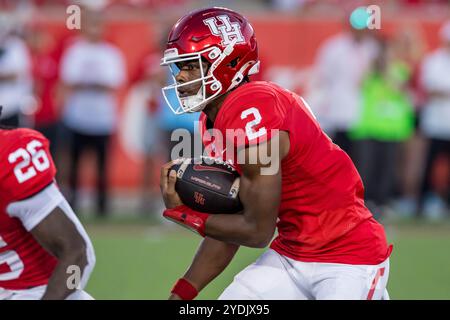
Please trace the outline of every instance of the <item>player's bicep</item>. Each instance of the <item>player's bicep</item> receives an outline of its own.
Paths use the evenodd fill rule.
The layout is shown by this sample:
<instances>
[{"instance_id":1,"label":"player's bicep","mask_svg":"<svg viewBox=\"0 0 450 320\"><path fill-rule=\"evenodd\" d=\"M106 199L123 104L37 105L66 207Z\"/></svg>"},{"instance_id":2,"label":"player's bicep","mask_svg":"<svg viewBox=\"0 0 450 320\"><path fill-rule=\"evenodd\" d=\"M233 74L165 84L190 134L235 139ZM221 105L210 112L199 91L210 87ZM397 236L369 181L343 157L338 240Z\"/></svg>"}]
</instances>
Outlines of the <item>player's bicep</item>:
<instances>
[{"instance_id":1,"label":"player's bicep","mask_svg":"<svg viewBox=\"0 0 450 320\"><path fill-rule=\"evenodd\" d=\"M241 179L240 196L244 209L243 217L246 224L252 232L253 236L257 239L258 246L266 246L272 238L275 231L281 192L281 179L279 175L267 176L250 177L243 175Z\"/></svg>"},{"instance_id":2,"label":"player's bicep","mask_svg":"<svg viewBox=\"0 0 450 320\"><path fill-rule=\"evenodd\" d=\"M269 165L261 163L259 153L261 147L270 147L270 141L256 146L251 146L240 151L245 154L246 163L240 165L242 171L241 175L239 196L243 204L245 217L250 223L254 223L256 229L264 233L271 238L275 229L276 220L278 216L278 209L281 197L281 179L280 160L277 155L272 159L274 166L278 168L272 171L271 174L263 174L264 171L271 167ZM256 163L252 161L256 158Z\"/></svg>"},{"instance_id":3,"label":"player's bicep","mask_svg":"<svg viewBox=\"0 0 450 320\"><path fill-rule=\"evenodd\" d=\"M76 253L83 254L86 252L87 244L74 223L58 205L41 221L31 230L31 233L36 240L48 251L56 257L60 257L64 254L71 253Z\"/></svg>"},{"instance_id":4,"label":"player's bicep","mask_svg":"<svg viewBox=\"0 0 450 320\"><path fill-rule=\"evenodd\" d=\"M72 267L78 268L79 276L78 289L82 289L86 286L95 265L95 253L91 242L86 232L66 201L65 200L57 206L42 220L30 231L37 242L44 248L58 259L63 271L67 274ZM62 275L61 270L55 269L59 271L53 274L57 280Z\"/></svg>"},{"instance_id":5,"label":"player's bicep","mask_svg":"<svg viewBox=\"0 0 450 320\"><path fill-rule=\"evenodd\" d=\"M19 219L22 223L25 229L29 231L40 245L53 255L60 259L66 258L72 261L79 261L79 266L83 268L80 287L84 288L95 265L95 253L92 244L88 235L68 203L55 184L53 183L38 193L27 199L11 203L6 210L8 215Z\"/></svg>"},{"instance_id":6,"label":"player's bicep","mask_svg":"<svg viewBox=\"0 0 450 320\"><path fill-rule=\"evenodd\" d=\"M243 204L245 212L252 212L257 215L261 213L266 212L275 215L278 213L277 209L280 201L281 191L281 173L275 173L277 174L267 176L261 175L256 176L243 174L240 181L240 187L239 196Z\"/></svg>"},{"instance_id":7,"label":"player's bicep","mask_svg":"<svg viewBox=\"0 0 450 320\"><path fill-rule=\"evenodd\" d=\"M70 245L74 245L70 241L83 244L83 247L91 247L90 240L81 224L55 183L53 183L29 198L9 204L6 210L9 216L19 219L26 230L32 233L36 240L53 254L55 254L53 248Z\"/></svg>"}]
</instances>

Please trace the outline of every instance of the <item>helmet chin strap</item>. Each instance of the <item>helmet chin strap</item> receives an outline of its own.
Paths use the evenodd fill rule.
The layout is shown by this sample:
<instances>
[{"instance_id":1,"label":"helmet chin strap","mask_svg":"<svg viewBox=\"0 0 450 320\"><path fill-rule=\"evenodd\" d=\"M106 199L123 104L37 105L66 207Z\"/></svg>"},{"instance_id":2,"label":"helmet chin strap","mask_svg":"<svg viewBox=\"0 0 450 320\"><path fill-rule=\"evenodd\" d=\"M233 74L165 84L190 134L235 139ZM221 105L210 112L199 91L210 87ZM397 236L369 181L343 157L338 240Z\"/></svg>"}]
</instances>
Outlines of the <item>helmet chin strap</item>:
<instances>
[{"instance_id":1,"label":"helmet chin strap","mask_svg":"<svg viewBox=\"0 0 450 320\"><path fill-rule=\"evenodd\" d=\"M203 96L201 93L202 89L200 88L197 94L186 97L182 99L182 103L185 108L186 108L185 112L196 112L201 111L204 107L203 103L206 102L203 100Z\"/></svg>"}]
</instances>

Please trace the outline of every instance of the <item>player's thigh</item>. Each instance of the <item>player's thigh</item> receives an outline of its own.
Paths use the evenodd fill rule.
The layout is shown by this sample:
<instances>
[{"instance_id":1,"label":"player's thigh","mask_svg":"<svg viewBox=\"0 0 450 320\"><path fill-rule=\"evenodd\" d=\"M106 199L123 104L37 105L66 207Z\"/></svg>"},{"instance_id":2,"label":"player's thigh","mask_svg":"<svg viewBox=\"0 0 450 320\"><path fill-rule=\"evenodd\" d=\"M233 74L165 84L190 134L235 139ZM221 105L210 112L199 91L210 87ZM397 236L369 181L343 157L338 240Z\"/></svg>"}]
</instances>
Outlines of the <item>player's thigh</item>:
<instances>
[{"instance_id":1,"label":"player's thigh","mask_svg":"<svg viewBox=\"0 0 450 320\"><path fill-rule=\"evenodd\" d=\"M302 299L307 299L307 295L299 288L295 284L282 260L285 258L272 250L268 250L254 263L245 268L245 269L235 276L234 280L224 291L219 298L221 300L251 300Z\"/></svg>"},{"instance_id":2,"label":"player's thigh","mask_svg":"<svg viewBox=\"0 0 450 320\"><path fill-rule=\"evenodd\" d=\"M388 298L386 288L389 275L389 260L387 260L379 265L372 266L325 264L321 264L317 273L313 286L313 293L316 299L321 300L379 300Z\"/></svg>"}]
</instances>

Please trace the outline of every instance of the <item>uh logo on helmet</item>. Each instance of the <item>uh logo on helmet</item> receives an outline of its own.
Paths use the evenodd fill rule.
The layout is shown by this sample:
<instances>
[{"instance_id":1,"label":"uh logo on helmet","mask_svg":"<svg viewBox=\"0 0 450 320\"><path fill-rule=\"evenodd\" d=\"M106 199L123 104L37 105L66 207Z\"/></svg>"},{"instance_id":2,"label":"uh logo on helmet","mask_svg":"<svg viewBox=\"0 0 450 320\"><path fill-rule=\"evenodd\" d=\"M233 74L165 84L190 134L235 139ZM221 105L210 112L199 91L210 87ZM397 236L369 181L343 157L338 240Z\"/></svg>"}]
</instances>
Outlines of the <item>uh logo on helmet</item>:
<instances>
[{"instance_id":1,"label":"uh logo on helmet","mask_svg":"<svg viewBox=\"0 0 450 320\"><path fill-rule=\"evenodd\" d=\"M257 73L259 69L258 51L254 31L247 19L238 13L228 9L215 7L191 12L180 19L173 27L169 35L165 52L160 65L170 67L173 83L161 89L166 101L175 114L201 111L209 102L239 85L246 76ZM176 77L180 71L176 63L194 61L199 62L201 77L185 83L177 83ZM201 85L197 93L189 96L180 96L179 89L199 84ZM202 61L208 62L209 68L205 71L202 65Z\"/></svg>"}]
</instances>

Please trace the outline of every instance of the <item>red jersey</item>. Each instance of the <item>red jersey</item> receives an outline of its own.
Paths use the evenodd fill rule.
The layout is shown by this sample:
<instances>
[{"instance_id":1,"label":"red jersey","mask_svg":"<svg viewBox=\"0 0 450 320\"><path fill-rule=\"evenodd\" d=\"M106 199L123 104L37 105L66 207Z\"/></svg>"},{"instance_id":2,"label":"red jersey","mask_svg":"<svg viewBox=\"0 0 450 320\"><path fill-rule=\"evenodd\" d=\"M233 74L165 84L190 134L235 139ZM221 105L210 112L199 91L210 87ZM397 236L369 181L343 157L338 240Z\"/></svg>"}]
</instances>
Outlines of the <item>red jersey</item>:
<instances>
[{"instance_id":1,"label":"red jersey","mask_svg":"<svg viewBox=\"0 0 450 320\"><path fill-rule=\"evenodd\" d=\"M20 220L9 215L7 209L10 204L31 197L53 182L56 170L49 151L49 141L39 133L33 130L28 129L0 130L0 257L0 287L12 290L20 290L46 284L58 261L44 249L25 228Z\"/></svg>"},{"instance_id":2,"label":"red jersey","mask_svg":"<svg viewBox=\"0 0 450 320\"><path fill-rule=\"evenodd\" d=\"M224 160L234 162L237 170L240 171L239 164L235 163L236 151L239 147L253 145L271 139L273 130L285 131L289 133L290 145L289 153L281 162L282 183L281 200L277 225L278 235L269 246L279 253L290 258L301 261L372 265L379 264L389 257L392 247L387 244L383 226L378 223L364 204L364 188L360 177L353 163L347 154L341 149L324 133L304 100L295 94L272 83L258 81L245 84L237 88L227 96L216 117L213 128L220 131L225 140L227 128L243 132L244 137L234 138L234 150L225 150L211 142L208 134L202 135L206 149L212 151L213 156L223 153ZM203 112L200 118L200 130L203 134L208 127L207 117Z\"/></svg>"}]
</instances>

